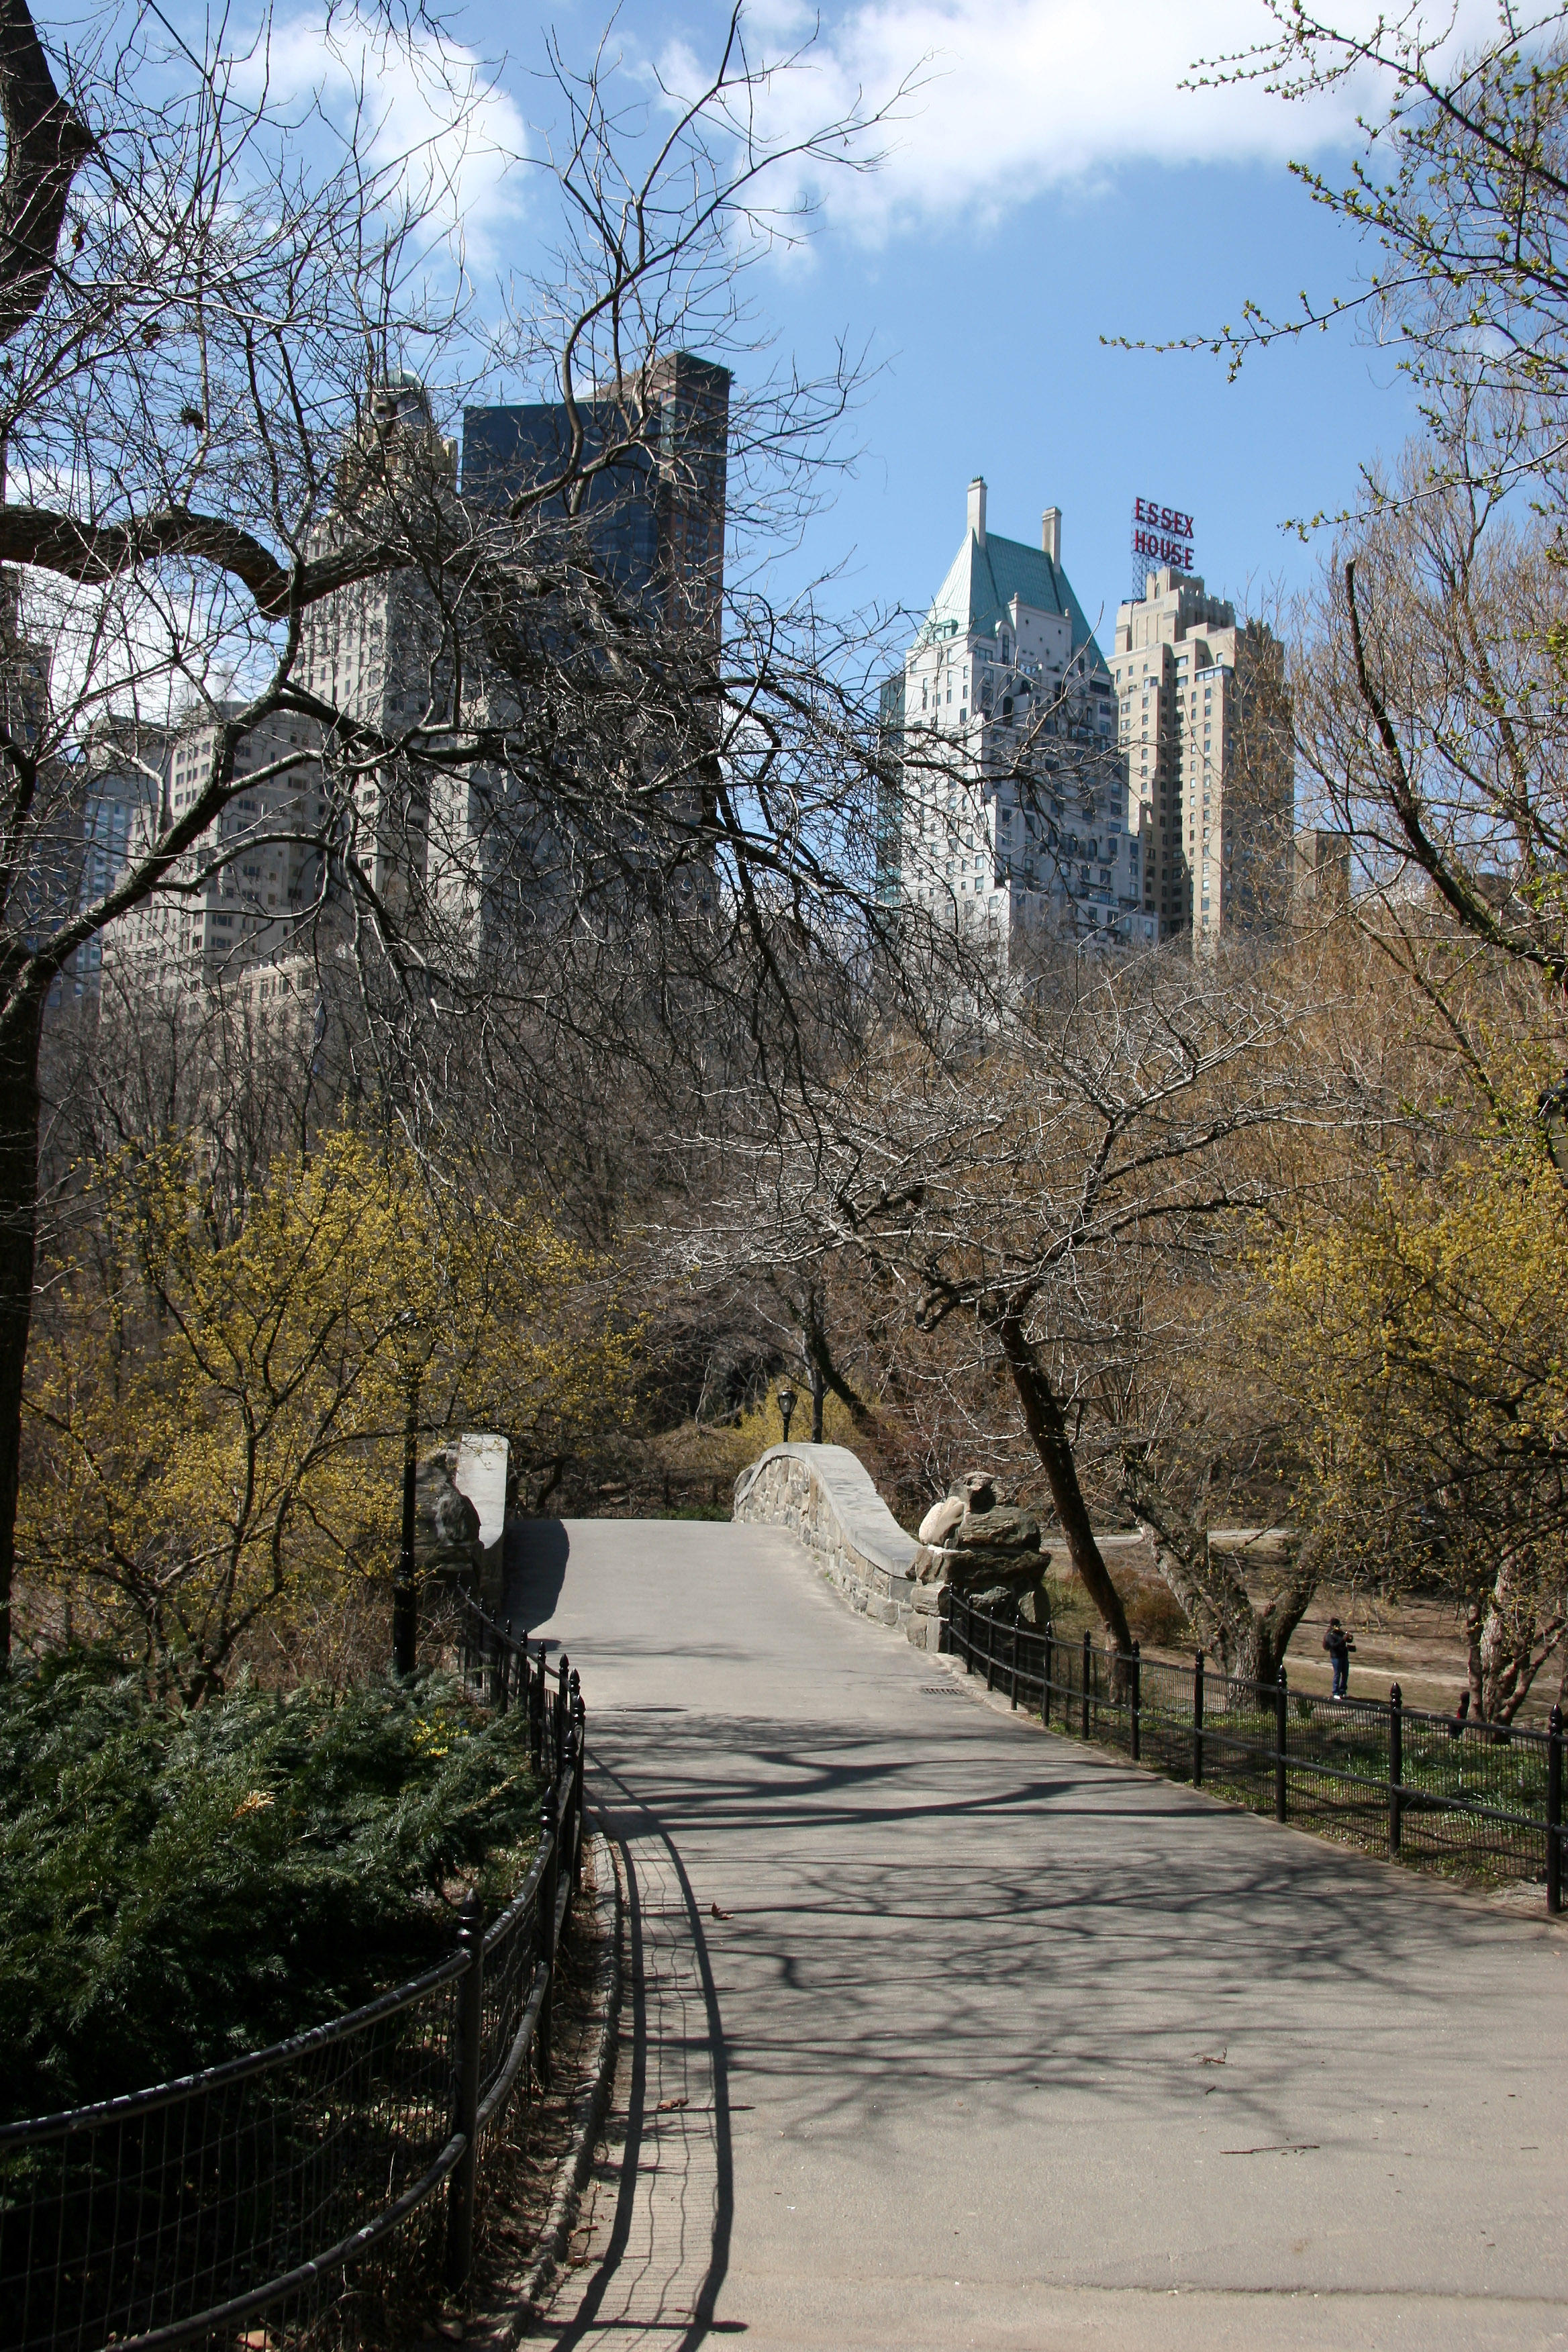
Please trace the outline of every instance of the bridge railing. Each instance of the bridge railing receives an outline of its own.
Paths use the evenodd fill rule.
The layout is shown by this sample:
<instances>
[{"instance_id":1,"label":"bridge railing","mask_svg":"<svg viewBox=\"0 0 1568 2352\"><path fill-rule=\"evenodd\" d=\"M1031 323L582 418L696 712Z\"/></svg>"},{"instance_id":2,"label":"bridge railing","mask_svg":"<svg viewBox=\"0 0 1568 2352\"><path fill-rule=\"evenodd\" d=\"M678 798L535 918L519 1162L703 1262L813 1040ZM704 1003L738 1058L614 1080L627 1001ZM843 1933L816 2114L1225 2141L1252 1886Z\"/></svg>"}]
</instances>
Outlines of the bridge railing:
<instances>
[{"instance_id":1,"label":"bridge railing","mask_svg":"<svg viewBox=\"0 0 1568 2352\"><path fill-rule=\"evenodd\" d=\"M772 1446L737 1478L732 1509L736 1521L780 1525L795 1534L856 1610L886 1625L901 1628L914 1646L936 1649L936 1586L921 1584L912 1573L917 1542L897 1524L859 1458L847 1447L803 1444Z\"/></svg>"},{"instance_id":2,"label":"bridge railing","mask_svg":"<svg viewBox=\"0 0 1568 2352\"><path fill-rule=\"evenodd\" d=\"M526 1707L533 1761L543 1784L538 1846L519 1895L487 1927L472 1897L460 1914L455 1950L435 1968L353 2011L260 2052L107 2103L0 2127L0 2348L16 2352L147 2352L192 2344L280 2346L297 2337L353 2275L391 2254L459 2288L471 2268L475 2211L486 2159L509 2105L549 2080L558 1954L582 1869L584 1713L577 1678L563 1654L555 1667L465 1599L461 1664L492 1706Z\"/></svg>"},{"instance_id":3,"label":"bridge railing","mask_svg":"<svg viewBox=\"0 0 1568 2352\"><path fill-rule=\"evenodd\" d=\"M1546 1730L1475 1722L1406 1707L1397 1683L1386 1701L1292 1691L1285 1675L1264 1685L1226 1675L1199 1651L1189 1664L1144 1658L1136 1641L1128 1653L1108 1654L1086 1633L1070 1640L976 1610L963 1595L942 1588L939 1645L1054 1729L1116 1749L1136 1763L1375 1853L1452 1874L1494 1880L1538 1879L1552 1914L1561 1911L1564 1851L1562 1708L1553 1706Z\"/></svg>"}]
</instances>

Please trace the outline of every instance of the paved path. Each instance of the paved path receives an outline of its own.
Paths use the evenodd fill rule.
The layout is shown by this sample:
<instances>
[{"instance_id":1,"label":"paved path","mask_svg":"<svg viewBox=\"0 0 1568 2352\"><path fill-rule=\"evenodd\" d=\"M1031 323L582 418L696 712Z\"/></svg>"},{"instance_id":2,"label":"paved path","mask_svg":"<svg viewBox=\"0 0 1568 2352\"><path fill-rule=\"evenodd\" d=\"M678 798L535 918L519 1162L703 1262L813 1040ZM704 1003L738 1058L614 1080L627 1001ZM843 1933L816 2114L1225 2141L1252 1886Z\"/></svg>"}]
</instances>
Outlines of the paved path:
<instances>
[{"instance_id":1,"label":"paved path","mask_svg":"<svg viewBox=\"0 0 1568 2352\"><path fill-rule=\"evenodd\" d=\"M624 1850L633 1909L632 2023L584 2268L573 2273L543 2340L616 2352L677 2352L733 2334L761 2352L784 2347L989 2348L1371 2347L1382 2352L1568 2346L1568 2161L1563 2137L1568 1936L1150 1779L986 1706L940 1662L851 1617L784 1532L700 1523L599 1521L527 1532L512 1606L583 1669L595 1793Z\"/></svg>"}]
</instances>

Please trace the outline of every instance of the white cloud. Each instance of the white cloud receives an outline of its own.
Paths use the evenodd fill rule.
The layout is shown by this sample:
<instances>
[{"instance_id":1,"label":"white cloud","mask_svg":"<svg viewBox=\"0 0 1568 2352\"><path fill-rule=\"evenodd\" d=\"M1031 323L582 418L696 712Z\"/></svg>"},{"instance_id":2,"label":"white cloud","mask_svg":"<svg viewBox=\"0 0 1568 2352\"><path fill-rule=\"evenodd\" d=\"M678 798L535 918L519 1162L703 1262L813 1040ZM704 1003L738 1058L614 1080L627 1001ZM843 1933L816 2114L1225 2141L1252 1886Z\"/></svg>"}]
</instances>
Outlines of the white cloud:
<instances>
[{"instance_id":1,"label":"white cloud","mask_svg":"<svg viewBox=\"0 0 1568 2352\"><path fill-rule=\"evenodd\" d=\"M836 218L869 241L931 222L995 217L1013 202L1092 181L1124 165L1281 162L1349 141L1358 105L1377 104L1370 87L1345 87L1307 104L1283 102L1259 84L1184 89L1200 61L1247 49L1268 37L1272 20L1258 0L915 0L908 6L867 0L826 21L820 37L794 70L774 79L760 118L769 137L798 136L864 101L879 105L913 71L923 86L899 103L886 164L877 173L809 173L805 184ZM795 0L763 0L747 24L774 55L810 34ZM1460 0L1456 40L1497 32L1492 0ZM689 53L671 49L661 62L667 81L690 89L698 67Z\"/></svg>"},{"instance_id":2,"label":"white cloud","mask_svg":"<svg viewBox=\"0 0 1568 2352\"><path fill-rule=\"evenodd\" d=\"M395 36L384 23L334 10L330 20L314 13L271 25L241 70L241 79L258 89L264 77L273 103L291 111L314 102L341 136L352 131L373 168L395 178L439 230L461 239L469 265L490 265L521 210L521 164L531 148L521 112L471 50L427 32Z\"/></svg>"}]
</instances>

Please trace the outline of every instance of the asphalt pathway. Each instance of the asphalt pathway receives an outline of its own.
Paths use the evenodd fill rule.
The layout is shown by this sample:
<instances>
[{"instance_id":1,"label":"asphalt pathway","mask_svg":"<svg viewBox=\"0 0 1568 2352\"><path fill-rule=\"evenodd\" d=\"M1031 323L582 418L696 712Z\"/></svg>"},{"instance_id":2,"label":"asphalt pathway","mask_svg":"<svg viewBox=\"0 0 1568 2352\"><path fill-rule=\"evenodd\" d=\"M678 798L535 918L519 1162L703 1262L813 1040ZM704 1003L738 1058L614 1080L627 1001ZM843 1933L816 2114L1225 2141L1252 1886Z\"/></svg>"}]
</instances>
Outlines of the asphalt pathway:
<instances>
[{"instance_id":1,"label":"asphalt pathway","mask_svg":"<svg viewBox=\"0 0 1568 2352\"><path fill-rule=\"evenodd\" d=\"M628 2021L608 2142L594 2184L586 2246L539 2340L619 2352L675 2352L731 2336L773 2347L1361 2347L1427 2352L1568 2346L1568 2160L1563 2130L1568 1933L1205 1801L985 1705L959 1673L851 1615L784 1531L709 1523L584 1521L512 1530L509 1601L515 1618L579 1665L589 1712L591 1790L624 1856L632 1929Z\"/></svg>"}]
</instances>

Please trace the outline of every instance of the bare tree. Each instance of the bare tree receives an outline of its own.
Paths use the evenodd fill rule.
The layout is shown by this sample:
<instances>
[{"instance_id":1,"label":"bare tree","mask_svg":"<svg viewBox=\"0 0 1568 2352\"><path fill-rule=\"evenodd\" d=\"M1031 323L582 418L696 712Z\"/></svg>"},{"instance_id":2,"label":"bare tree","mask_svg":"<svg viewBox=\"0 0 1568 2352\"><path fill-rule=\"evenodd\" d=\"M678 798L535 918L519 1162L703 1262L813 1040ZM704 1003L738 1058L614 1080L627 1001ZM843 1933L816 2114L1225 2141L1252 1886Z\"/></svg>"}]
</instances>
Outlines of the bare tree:
<instances>
[{"instance_id":1,"label":"bare tree","mask_svg":"<svg viewBox=\"0 0 1568 2352\"><path fill-rule=\"evenodd\" d=\"M0 200L0 436L9 459L0 560L9 563L0 664L0 1649L8 1626L21 1401L37 1246L40 1047L47 1010L83 950L140 907L189 908L266 854L291 892L279 918L326 1009L353 996L352 1082L415 1132L439 1094L455 1023L497 1106L502 1066L543 1078L611 1044L646 1066L689 1065L710 1006L730 1051L775 1071L799 1051L795 995L816 962L864 953L874 916L874 801L886 765L866 687L877 666L861 632L826 630L809 604L780 614L736 582L723 604L711 549L658 599L629 593L598 560L587 519L605 480L660 464L661 372L683 340L760 363L740 284L746 264L807 225L777 194L793 162L870 162L865 107L781 147L761 140L755 101L779 65L754 62L733 19L712 78L646 130L622 117L607 55L578 77L552 51L565 141L547 172L563 225L561 249L497 324L449 244L455 153L483 133L475 83L437 24L419 18L420 69L449 74L440 139L388 160L364 70L345 120L274 88L267 49L192 48L150 8L52 66L24 6L0 26L0 106L8 142ZM820 383L766 374L731 412L730 504L748 523L796 513L832 453L856 371L848 357ZM442 422L469 397L517 381L556 394L572 422L563 446L500 504L460 492ZM412 686L396 714L374 713L329 655L321 614L384 580L397 582ZM141 838L108 888L84 878L85 738L110 716L148 790ZM205 721L202 768L166 790L159 738L184 706ZM690 493L677 447L668 493Z\"/></svg>"},{"instance_id":2,"label":"bare tree","mask_svg":"<svg viewBox=\"0 0 1568 2352\"><path fill-rule=\"evenodd\" d=\"M1016 999L1010 1020L937 1044L886 1027L794 1117L787 1133L752 1148L751 1194L712 1217L708 1240L716 1258L752 1250L804 1283L816 1267L846 1255L903 1299L910 1326L931 1336L967 1327L976 1355L1005 1372L1028 1443L1044 1471L1071 1561L1117 1650L1131 1639L1124 1608L1094 1536L1080 1465L1086 1451L1120 1454L1145 1436L1137 1374L1152 1340L1157 1294L1237 1242L1237 1226L1268 1197L1270 1172L1247 1144L1279 1121L1311 1118L1313 1078L1297 1064L1301 1003L1285 980L1159 953L1135 962L1065 959Z\"/></svg>"},{"instance_id":3,"label":"bare tree","mask_svg":"<svg viewBox=\"0 0 1568 2352\"><path fill-rule=\"evenodd\" d=\"M1238 322L1175 345L1227 357L1233 373L1252 352L1348 321L1394 350L1436 426L1434 473L1409 496L1447 481L1482 480L1490 488L1557 478L1568 446L1563 428L1568 383L1562 334L1568 284L1568 66L1560 6L1500 6L1491 36L1466 41L1458 35L1458 12L1414 1L1356 24L1294 0L1264 0L1277 31L1247 50L1206 61L1194 79L1209 86L1258 82L1289 102L1353 89L1365 144L1345 179L1300 164L1291 166L1310 198L1373 254L1372 267L1351 290L1321 298L1307 292L1283 315L1249 299Z\"/></svg>"}]
</instances>

